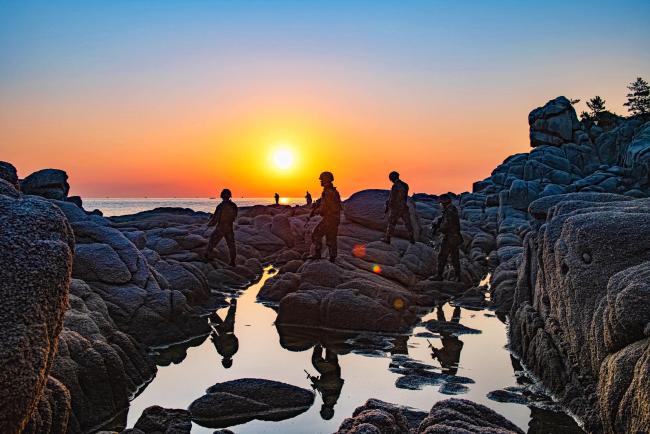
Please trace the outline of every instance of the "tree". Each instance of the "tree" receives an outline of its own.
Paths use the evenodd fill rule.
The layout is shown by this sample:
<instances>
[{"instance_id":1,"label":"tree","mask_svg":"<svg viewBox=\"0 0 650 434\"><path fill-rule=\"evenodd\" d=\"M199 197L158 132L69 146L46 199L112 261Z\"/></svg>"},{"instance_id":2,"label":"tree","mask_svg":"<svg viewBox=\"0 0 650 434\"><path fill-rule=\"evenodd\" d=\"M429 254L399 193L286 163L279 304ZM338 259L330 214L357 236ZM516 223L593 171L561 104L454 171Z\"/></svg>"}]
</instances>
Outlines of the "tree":
<instances>
[{"instance_id":1,"label":"tree","mask_svg":"<svg viewBox=\"0 0 650 434\"><path fill-rule=\"evenodd\" d=\"M586 121L592 121L593 119L591 115L586 111L582 111L580 114L580 116L581 120Z\"/></svg>"},{"instance_id":2,"label":"tree","mask_svg":"<svg viewBox=\"0 0 650 434\"><path fill-rule=\"evenodd\" d=\"M623 105L628 107L628 111L634 115L650 113L650 87L647 82L640 77L639 77L627 87L631 91L627 95L628 101Z\"/></svg>"},{"instance_id":3,"label":"tree","mask_svg":"<svg viewBox=\"0 0 650 434\"><path fill-rule=\"evenodd\" d=\"M592 98L586 103L588 107L591 111L591 116L595 118L596 117L597 117L599 113L606 111L605 104L605 100L603 99L599 96L596 96Z\"/></svg>"},{"instance_id":4,"label":"tree","mask_svg":"<svg viewBox=\"0 0 650 434\"><path fill-rule=\"evenodd\" d=\"M569 99L570 103L573 105L574 105L578 104L581 100L582 99Z\"/></svg>"}]
</instances>

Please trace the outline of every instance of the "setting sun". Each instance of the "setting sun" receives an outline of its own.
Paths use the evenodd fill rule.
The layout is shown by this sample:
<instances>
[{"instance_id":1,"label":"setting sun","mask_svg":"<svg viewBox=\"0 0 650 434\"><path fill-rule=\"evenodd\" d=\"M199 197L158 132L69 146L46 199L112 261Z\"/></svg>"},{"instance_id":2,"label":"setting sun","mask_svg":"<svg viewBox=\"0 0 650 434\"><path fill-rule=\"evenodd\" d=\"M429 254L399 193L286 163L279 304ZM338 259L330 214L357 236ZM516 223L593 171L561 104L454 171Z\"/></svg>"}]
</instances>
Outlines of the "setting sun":
<instances>
[{"instance_id":1,"label":"setting sun","mask_svg":"<svg viewBox=\"0 0 650 434\"><path fill-rule=\"evenodd\" d=\"M272 160L275 168L282 170L286 170L292 167L295 159L294 154L292 151L285 147L280 147L282 148L275 149L272 154Z\"/></svg>"}]
</instances>

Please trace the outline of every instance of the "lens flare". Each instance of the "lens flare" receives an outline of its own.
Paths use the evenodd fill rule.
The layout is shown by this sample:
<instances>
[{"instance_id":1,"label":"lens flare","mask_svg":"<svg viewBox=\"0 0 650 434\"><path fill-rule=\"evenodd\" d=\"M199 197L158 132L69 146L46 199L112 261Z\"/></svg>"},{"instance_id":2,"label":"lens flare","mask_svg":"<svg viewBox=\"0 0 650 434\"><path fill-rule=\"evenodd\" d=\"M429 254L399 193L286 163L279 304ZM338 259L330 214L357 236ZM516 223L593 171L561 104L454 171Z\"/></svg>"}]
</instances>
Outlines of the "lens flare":
<instances>
[{"instance_id":1,"label":"lens flare","mask_svg":"<svg viewBox=\"0 0 650 434\"><path fill-rule=\"evenodd\" d=\"M355 257L360 258L361 258L365 257L366 253L366 246L362 244L357 244L352 248L352 253Z\"/></svg>"},{"instance_id":2,"label":"lens flare","mask_svg":"<svg viewBox=\"0 0 650 434\"><path fill-rule=\"evenodd\" d=\"M401 298L397 297L393 302L393 307L397 310L402 310L405 306L405 301Z\"/></svg>"},{"instance_id":3,"label":"lens flare","mask_svg":"<svg viewBox=\"0 0 650 434\"><path fill-rule=\"evenodd\" d=\"M372 268L372 271L377 274L381 274L382 270L380 266L378 264L374 264Z\"/></svg>"}]
</instances>

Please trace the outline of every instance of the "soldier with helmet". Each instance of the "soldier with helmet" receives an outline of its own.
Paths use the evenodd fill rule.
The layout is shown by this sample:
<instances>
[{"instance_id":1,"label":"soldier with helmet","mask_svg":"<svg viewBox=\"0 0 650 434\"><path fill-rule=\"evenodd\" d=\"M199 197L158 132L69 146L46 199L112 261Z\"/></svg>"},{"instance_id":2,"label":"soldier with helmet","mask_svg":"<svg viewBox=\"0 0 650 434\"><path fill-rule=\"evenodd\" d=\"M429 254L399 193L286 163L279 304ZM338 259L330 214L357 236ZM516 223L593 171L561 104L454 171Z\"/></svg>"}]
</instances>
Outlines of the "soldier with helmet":
<instances>
[{"instance_id":1,"label":"soldier with helmet","mask_svg":"<svg viewBox=\"0 0 650 434\"><path fill-rule=\"evenodd\" d=\"M382 239L383 242L390 244L396 225L400 219L404 222L408 232L411 244L415 243L414 233L407 201L409 188L408 184L401 180L398 172L393 171L389 174L389 178L393 185L390 191L389 199L386 203L385 213L388 213L388 223L385 235Z\"/></svg>"},{"instance_id":2,"label":"soldier with helmet","mask_svg":"<svg viewBox=\"0 0 650 434\"><path fill-rule=\"evenodd\" d=\"M442 240L438 256L437 273L433 278L435 280L442 280L444 270L449 256L451 259L457 281L461 280L461 271L459 255L459 249L463 242L462 235L460 229L460 222L458 209L452 203L451 197L448 193L440 196L439 201L442 208L442 215L435 220L432 227L432 235L439 231L442 235Z\"/></svg>"},{"instance_id":3,"label":"soldier with helmet","mask_svg":"<svg viewBox=\"0 0 650 434\"><path fill-rule=\"evenodd\" d=\"M333 185L334 177L332 173L327 171L322 173L319 178L323 191L320 199L317 200L311 213L310 218L316 214L322 215L322 219L314 229L312 233L312 243L314 247L314 254L308 259L321 259L322 239L324 236L329 250L329 260L334 263L337 256L337 242L338 228L340 221L340 214L342 207L340 195L337 190Z\"/></svg>"},{"instance_id":4,"label":"soldier with helmet","mask_svg":"<svg viewBox=\"0 0 650 434\"><path fill-rule=\"evenodd\" d=\"M237 205L231 200L232 194L229 189L223 189L220 195L222 201L216 208L215 212L208 222L208 226L215 226L208 243L205 254L206 259L211 259L214 253L213 250L223 237L225 238L228 248L230 256L230 265L235 267L236 252L236 248L233 225L237 217L238 211Z\"/></svg>"}]
</instances>

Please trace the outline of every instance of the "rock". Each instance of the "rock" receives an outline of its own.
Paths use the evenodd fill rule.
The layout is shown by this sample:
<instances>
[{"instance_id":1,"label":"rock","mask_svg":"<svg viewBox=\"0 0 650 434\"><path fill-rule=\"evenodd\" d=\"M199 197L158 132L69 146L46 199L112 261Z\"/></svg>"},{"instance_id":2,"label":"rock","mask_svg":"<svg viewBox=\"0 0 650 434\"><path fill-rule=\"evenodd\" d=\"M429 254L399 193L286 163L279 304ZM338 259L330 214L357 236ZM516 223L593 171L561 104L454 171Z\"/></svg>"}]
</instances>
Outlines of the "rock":
<instances>
[{"instance_id":1,"label":"rock","mask_svg":"<svg viewBox=\"0 0 650 434\"><path fill-rule=\"evenodd\" d=\"M72 231L64 216L57 207L39 198L15 199L0 195L0 291L3 295L3 307L0 314L0 433L18 433L23 431L30 419L34 420L32 427L39 427L66 428L69 409L69 394L59 383L48 379L63 323L63 317L66 307L74 244Z\"/></svg>"},{"instance_id":2,"label":"rock","mask_svg":"<svg viewBox=\"0 0 650 434\"><path fill-rule=\"evenodd\" d=\"M41 196L49 199L64 200L66 199L70 187L67 181L68 177L65 171L56 169L44 169L33 173L26 177L20 184L20 189L24 194Z\"/></svg>"},{"instance_id":3,"label":"rock","mask_svg":"<svg viewBox=\"0 0 650 434\"><path fill-rule=\"evenodd\" d=\"M561 96L550 101L545 105L530 112L528 119L530 127L530 138L532 147L544 145L558 146L571 141L575 130L579 130L579 123L574 109L570 102L566 97Z\"/></svg>"},{"instance_id":4,"label":"rock","mask_svg":"<svg viewBox=\"0 0 650 434\"><path fill-rule=\"evenodd\" d=\"M16 168L11 164L7 162L0 161L0 179L6 181L18 190L19 186L17 172Z\"/></svg>"},{"instance_id":5,"label":"rock","mask_svg":"<svg viewBox=\"0 0 650 434\"><path fill-rule=\"evenodd\" d=\"M378 231L385 231L387 223L387 217L384 211L389 194L389 190L364 190L355 193L346 200L344 204L344 211L346 219L350 221ZM419 239L420 231L420 223L412 200L408 201L411 216L411 220L415 233L416 239ZM395 231L395 237L408 238L408 234L401 220Z\"/></svg>"},{"instance_id":6,"label":"rock","mask_svg":"<svg viewBox=\"0 0 650 434\"><path fill-rule=\"evenodd\" d=\"M14 198L19 198L20 196L20 192L11 184L3 179L0 179L0 195L9 196L7 197Z\"/></svg>"},{"instance_id":7,"label":"rock","mask_svg":"<svg viewBox=\"0 0 650 434\"><path fill-rule=\"evenodd\" d=\"M499 434L523 434L523 431L507 419L488 408L482 405L468 400L451 398L451 399L437 402L432 408L428 415L422 422L417 429L417 433L426 434L452 434L462 432L490 433Z\"/></svg>"},{"instance_id":8,"label":"rock","mask_svg":"<svg viewBox=\"0 0 650 434\"><path fill-rule=\"evenodd\" d=\"M189 407L193 420L201 425L213 428L220 428L240 424L255 419L277 421L297 416L310 408L314 400L314 392L295 386L270 380L246 378L216 384L208 389L206 395L194 401Z\"/></svg>"},{"instance_id":9,"label":"rock","mask_svg":"<svg viewBox=\"0 0 650 434\"><path fill-rule=\"evenodd\" d=\"M144 410L142 414L135 424L133 429L148 433L175 434L189 434L192 428L191 417L189 411L180 409L166 409L159 406L151 406Z\"/></svg>"}]
</instances>

